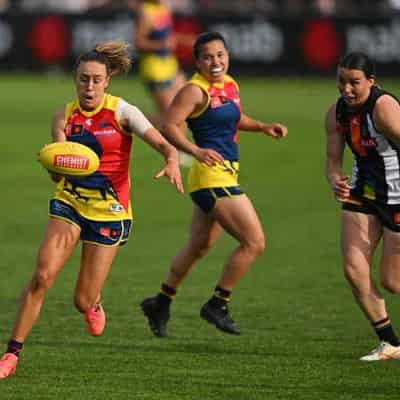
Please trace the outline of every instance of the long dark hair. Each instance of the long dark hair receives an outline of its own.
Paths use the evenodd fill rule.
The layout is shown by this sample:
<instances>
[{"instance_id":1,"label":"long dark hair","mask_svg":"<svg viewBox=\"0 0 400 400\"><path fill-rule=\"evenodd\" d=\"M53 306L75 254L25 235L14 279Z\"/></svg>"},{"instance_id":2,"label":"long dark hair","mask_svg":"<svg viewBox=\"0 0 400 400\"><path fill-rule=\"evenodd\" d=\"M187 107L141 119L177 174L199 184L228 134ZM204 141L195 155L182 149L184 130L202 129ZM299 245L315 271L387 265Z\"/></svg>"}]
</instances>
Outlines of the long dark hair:
<instances>
[{"instance_id":1,"label":"long dark hair","mask_svg":"<svg viewBox=\"0 0 400 400\"><path fill-rule=\"evenodd\" d=\"M363 71L365 75L368 79L376 77L375 72L375 68L374 64L367 55L361 52L351 52L344 56L339 62L338 67L349 69L354 69Z\"/></svg>"}]
</instances>

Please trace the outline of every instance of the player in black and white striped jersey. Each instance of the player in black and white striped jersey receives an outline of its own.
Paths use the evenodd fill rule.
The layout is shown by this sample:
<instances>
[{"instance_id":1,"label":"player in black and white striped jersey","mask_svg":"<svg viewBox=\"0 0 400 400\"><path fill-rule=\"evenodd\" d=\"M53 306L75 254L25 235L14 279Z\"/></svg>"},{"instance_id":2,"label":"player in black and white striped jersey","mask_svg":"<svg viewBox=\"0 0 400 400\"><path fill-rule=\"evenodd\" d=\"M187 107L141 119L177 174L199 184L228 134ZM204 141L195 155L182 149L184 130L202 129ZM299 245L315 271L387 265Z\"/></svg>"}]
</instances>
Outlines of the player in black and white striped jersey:
<instances>
[{"instance_id":1,"label":"player in black and white striped jersey","mask_svg":"<svg viewBox=\"0 0 400 400\"><path fill-rule=\"evenodd\" d=\"M385 301L371 275L372 259L379 242L383 243L380 265L381 285L391 293L400 293L400 105L396 97L378 87L375 80L375 68L370 59L363 53L353 52L345 56L339 63L337 73L337 85L341 96L329 109L326 116L327 152L326 172L327 178L337 200L342 203L342 233L341 238L344 273L352 288L356 300L371 323L380 341L379 346L360 360L366 361L376 361L391 358L400 358L400 341L394 330L386 309ZM353 154L354 160L351 179L343 170L343 157L346 142Z\"/></svg>"}]
</instances>

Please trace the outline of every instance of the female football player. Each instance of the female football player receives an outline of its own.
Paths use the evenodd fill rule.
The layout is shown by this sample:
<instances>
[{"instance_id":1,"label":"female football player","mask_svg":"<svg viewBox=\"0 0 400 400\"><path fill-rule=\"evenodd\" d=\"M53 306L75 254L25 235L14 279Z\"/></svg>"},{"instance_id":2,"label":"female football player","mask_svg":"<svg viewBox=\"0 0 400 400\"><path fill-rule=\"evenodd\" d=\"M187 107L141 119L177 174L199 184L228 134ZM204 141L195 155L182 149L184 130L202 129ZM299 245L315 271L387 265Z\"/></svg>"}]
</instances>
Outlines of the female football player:
<instances>
[{"instance_id":1,"label":"female football player","mask_svg":"<svg viewBox=\"0 0 400 400\"><path fill-rule=\"evenodd\" d=\"M327 110L326 118L327 158L326 163L326 176L336 198L342 204L341 221L342 225L341 240L344 274L350 284L356 301L370 322L378 337L380 343L376 349L360 359L364 361L374 361L400 357L400 343L388 315L383 296L371 276L372 259L379 242L382 241L382 256L380 262L380 279L383 287L393 293L400 293L400 144L400 108L397 98L376 86L374 65L365 54L354 52L345 56L338 65L337 74L337 85L340 95L339 99ZM346 142L353 153L354 161L351 180L343 170L343 158Z\"/></svg>"},{"instance_id":2,"label":"female football player","mask_svg":"<svg viewBox=\"0 0 400 400\"><path fill-rule=\"evenodd\" d=\"M173 259L160 293L156 296L145 299L141 304L142 309L149 322L152 332L157 336L165 336L170 304L178 288L197 261L201 259L216 242L221 233L225 231L238 241L238 245L228 257L212 297L201 307L200 316L224 332L235 334L241 333L239 327L230 317L227 306L232 290L248 270L253 261L264 251L265 242L263 230L256 212L250 200L242 191L238 182L238 130L261 132L274 138L281 138L287 136L287 128L281 124L256 121L242 112L238 85L227 73L229 65L229 57L225 41L222 35L217 32L208 32L200 35L194 45L194 54L197 72L188 83L179 92L168 110L163 128L164 135L180 149L192 155L195 160L189 172L188 187L193 203L193 212L189 239ZM187 139L179 127L185 120L193 134L194 143Z\"/></svg>"},{"instance_id":3,"label":"female football player","mask_svg":"<svg viewBox=\"0 0 400 400\"><path fill-rule=\"evenodd\" d=\"M104 42L79 57L75 67L75 79L77 99L69 103L55 114L52 124L52 137L54 142L73 141L86 145L95 151L100 159L99 170L84 178L61 177L49 206L49 218L42 242L39 249L34 274L22 294L19 309L6 352L0 361L0 379L14 374L25 340L37 320L47 291L79 242L82 241L81 264L75 290L75 307L84 315L89 334L96 336L103 334L106 318L101 302L101 291L119 247L127 241L131 229L132 215L130 196L129 163L133 133L138 136L164 156L166 164L155 177L166 176L179 192L183 191L178 163L178 153L149 122L139 110L122 99L106 93L112 77L129 70L130 62L126 44L121 42Z\"/></svg>"},{"instance_id":4,"label":"female football player","mask_svg":"<svg viewBox=\"0 0 400 400\"><path fill-rule=\"evenodd\" d=\"M135 34L134 41L136 49L140 52L139 67L139 73L146 86L150 92L157 106L160 115L153 118L156 125L160 124L165 113L173 98L186 81L183 73L179 67L178 61L174 53L175 44L175 37L173 33L173 16L166 0L145 0L140 2L137 12L137 17L135 21Z\"/></svg>"}]
</instances>

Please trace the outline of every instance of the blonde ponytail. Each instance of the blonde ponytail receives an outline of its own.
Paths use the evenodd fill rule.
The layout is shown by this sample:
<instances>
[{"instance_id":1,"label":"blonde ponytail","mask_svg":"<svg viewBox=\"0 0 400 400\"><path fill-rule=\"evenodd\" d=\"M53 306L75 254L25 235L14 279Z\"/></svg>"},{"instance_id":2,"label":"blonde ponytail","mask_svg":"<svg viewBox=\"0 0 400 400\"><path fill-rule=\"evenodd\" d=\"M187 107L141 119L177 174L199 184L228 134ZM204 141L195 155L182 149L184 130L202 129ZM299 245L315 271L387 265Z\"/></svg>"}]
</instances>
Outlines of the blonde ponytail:
<instances>
[{"instance_id":1,"label":"blonde ponytail","mask_svg":"<svg viewBox=\"0 0 400 400\"><path fill-rule=\"evenodd\" d=\"M103 54L107 58L109 62L110 74L113 75L123 74L127 74L131 68L131 60L129 56L129 44L125 42L121 41L106 41L108 42L103 42L96 45L95 50L98 53Z\"/></svg>"},{"instance_id":2,"label":"blonde ponytail","mask_svg":"<svg viewBox=\"0 0 400 400\"><path fill-rule=\"evenodd\" d=\"M131 68L131 60L128 52L129 44L125 42L115 40L117 41L108 41L99 43L90 51L79 56L75 64L75 70L76 72L79 66L82 62L94 61L105 65L107 69L107 73L112 76L120 74L127 74Z\"/></svg>"}]
</instances>

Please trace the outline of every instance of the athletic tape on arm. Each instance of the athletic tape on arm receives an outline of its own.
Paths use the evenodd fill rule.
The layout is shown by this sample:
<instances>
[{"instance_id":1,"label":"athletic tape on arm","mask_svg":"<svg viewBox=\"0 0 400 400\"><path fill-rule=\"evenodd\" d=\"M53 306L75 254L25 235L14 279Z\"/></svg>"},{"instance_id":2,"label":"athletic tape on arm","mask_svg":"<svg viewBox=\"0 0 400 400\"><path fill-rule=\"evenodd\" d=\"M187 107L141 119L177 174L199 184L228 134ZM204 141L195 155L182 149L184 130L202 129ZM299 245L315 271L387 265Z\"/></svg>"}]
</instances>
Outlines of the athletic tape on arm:
<instances>
[{"instance_id":1,"label":"athletic tape on arm","mask_svg":"<svg viewBox=\"0 0 400 400\"><path fill-rule=\"evenodd\" d=\"M138 136L143 137L145 133L148 129L153 128L153 126L141 111L137 107L132 105L121 99L120 99L117 106L116 113L116 117L118 121L127 120L131 131Z\"/></svg>"}]
</instances>

